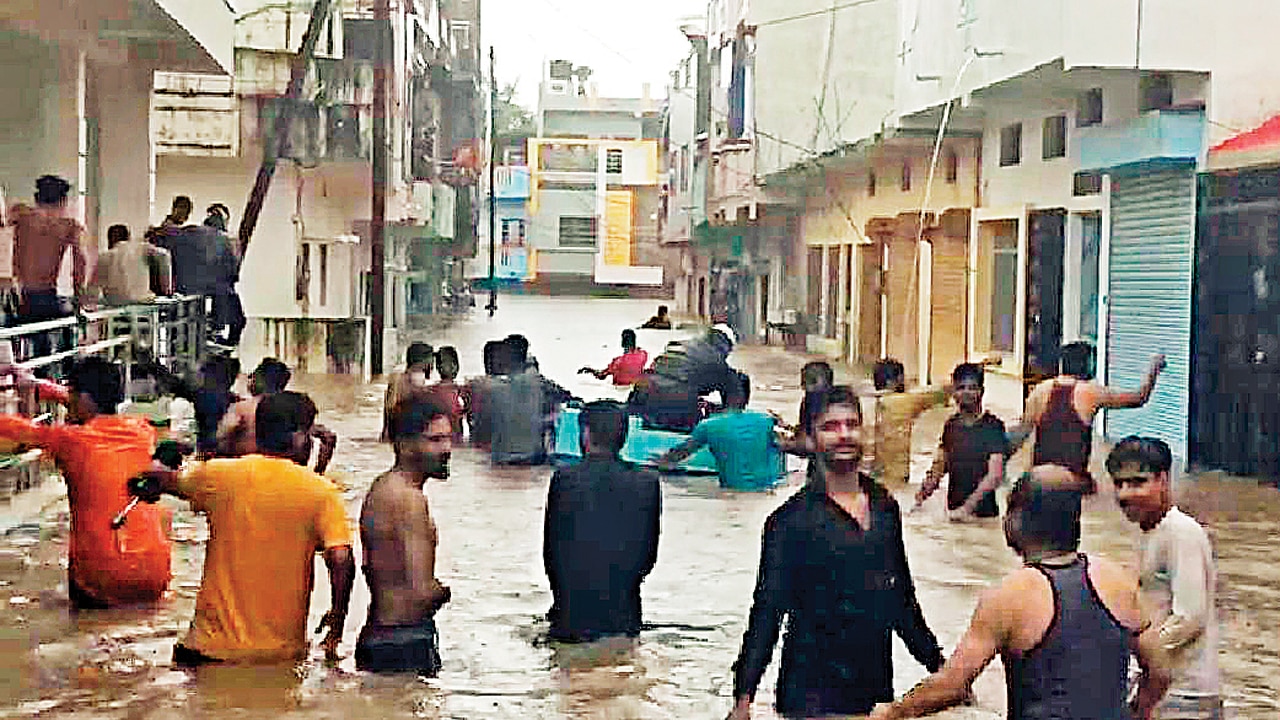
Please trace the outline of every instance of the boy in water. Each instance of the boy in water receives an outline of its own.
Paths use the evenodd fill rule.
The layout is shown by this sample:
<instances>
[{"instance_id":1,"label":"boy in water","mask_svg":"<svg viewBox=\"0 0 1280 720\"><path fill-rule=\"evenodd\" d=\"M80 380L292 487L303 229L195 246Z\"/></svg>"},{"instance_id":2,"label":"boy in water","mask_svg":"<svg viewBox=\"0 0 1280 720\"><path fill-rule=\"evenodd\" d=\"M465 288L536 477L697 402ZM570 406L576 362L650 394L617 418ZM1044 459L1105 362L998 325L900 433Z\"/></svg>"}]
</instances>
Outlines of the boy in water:
<instances>
[{"instance_id":1,"label":"boy in water","mask_svg":"<svg viewBox=\"0 0 1280 720\"><path fill-rule=\"evenodd\" d=\"M436 392L439 400L450 410L453 433L453 442L457 444L463 441L463 419L467 412L466 388L457 384L456 379L460 370L460 363L457 351L453 346L443 346L436 351L435 357L436 367L440 380L431 386Z\"/></svg>"},{"instance_id":2,"label":"boy in water","mask_svg":"<svg viewBox=\"0 0 1280 720\"><path fill-rule=\"evenodd\" d=\"M949 476L947 506L951 520L963 520L973 517L990 518L999 516L994 490L1001 484L1008 445L1003 422L983 409L984 371L980 365L965 363L956 367L952 376L953 396L959 409L945 424L934 462L922 487L916 495L913 511L918 510L939 487L944 476Z\"/></svg>"},{"instance_id":3,"label":"boy in water","mask_svg":"<svg viewBox=\"0 0 1280 720\"><path fill-rule=\"evenodd\" d=\"M911 438L915 420L926 411L934 407L945 404L948 394L948 389L926 388L909 392L906 388L905 371L902 363L893 359L885 359L876 363L873 372L873 380L876 391L875 449L873 459L873 473L887 488L894 489L905 487L909 481L910 468Z\"/></svg>"}]
</instances>

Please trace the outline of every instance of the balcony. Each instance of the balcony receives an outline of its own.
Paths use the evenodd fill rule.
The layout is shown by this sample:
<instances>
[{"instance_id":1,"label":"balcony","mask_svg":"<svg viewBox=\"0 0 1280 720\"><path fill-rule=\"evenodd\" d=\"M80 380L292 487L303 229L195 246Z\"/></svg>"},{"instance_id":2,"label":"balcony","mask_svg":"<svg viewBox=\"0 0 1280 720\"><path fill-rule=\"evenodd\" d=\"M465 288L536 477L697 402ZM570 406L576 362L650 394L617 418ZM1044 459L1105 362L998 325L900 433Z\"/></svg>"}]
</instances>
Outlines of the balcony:
<instances>
[{"instance_id":1,"label":"balcony","mask_svg":"<svg viewBox=\"0 0 1280 720\"><path fill-rule=\"evenodd\" d=\"M754 206L760 202L761 192L755 181L755 146L749 141L739 141L724 144L713 153L708 201L708 214L731 223L737 219L739 209L746 208L749 215L754 216Z\"/></svg>"},{"instance_id":2,"label":"balcony","mask_svg":"<svg viewBox=\"0 0 1280 720\"><path fill-rule=\"evenodd\" d=\"M1103 170L1146 162L1171 161L1197 162L1204 151L1205 114L1202 109L1153 111L1132 119L1079 130L1079 139L1075 144L1079 171Z\"/></svg>"}]
</instances>

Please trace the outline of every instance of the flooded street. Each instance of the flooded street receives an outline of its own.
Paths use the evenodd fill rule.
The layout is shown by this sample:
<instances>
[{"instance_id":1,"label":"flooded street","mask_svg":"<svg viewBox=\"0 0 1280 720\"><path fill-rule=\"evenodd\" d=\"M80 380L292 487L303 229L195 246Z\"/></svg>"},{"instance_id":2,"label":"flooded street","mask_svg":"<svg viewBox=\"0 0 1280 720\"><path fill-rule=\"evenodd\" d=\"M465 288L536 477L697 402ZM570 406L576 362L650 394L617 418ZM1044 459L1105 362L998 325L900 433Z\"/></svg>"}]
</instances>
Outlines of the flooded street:
<instances>
[{"instance_id":1,"label":"flooded street","mask_svg":"<svg viewBox=\"0 0 1280 720\"><path fill-rule=\"evenodd\" d=\"M376 678L355 672L350 655L369 600L363 577L357 581L343 651L347 657L334 669L314 658L300 669L210 669L193 675L169 669L170 650L191 618L203 557L204 523L185 509L175 513L174 579L167 600L157 609L68 614L66 598L66 501L52 501L36 521L14 525L0 541L0 716L66 718L577 718L722 718L731 705L732 673L755 577L763 519L801 482L800 473L775 492L755 494L721 492L713 478L669 478L664 487L665 509L657 567L643 587L645 620L653 626L634 644L556 649L541 643L550 596L541 561L542 514L550 468L491 468L484 456L462 447L454 451L451 479L426 486L441 539L436 573L453 591L453 601L438 614L444 667L438 679ZM1209 526L1219 560L1224 695L1229 717L1261 720L1280 716L1280 580L1274 535L1280 515L1280 492L1247 483L1206 478L1184 492L1183 507ZM613 393L602 383L573 373L583 365L602 366L616 353L620 329L638 326L654 310L652 301L502 297L495 319L478 310L469 317L418 334L421 340L458 347L464 376L479 374L482 343L517 331L527 335L543 372L585 398ZM936 498L924 513L906 518L906 543L925 614L947 651L954 647L984 586L1016 565L997 524L949 525ZM378 443L383 385L362 386L344 378L307 377L295 384L317 398L324 422L340 435L332 475L343 483L353 518L369 482L391 464L391 451ZM730 358L754 379L753 405L796 419L800 357L773 348L745 348ZM1104 492L1086 515L1085 550L1132 563L1137 535ZM1003 717L1004 689L998 661L977 681L977 706L946 714L954 719ZM925 673L897 643L895 688L903 693ZM932 411L916 430L916 450L929 451L947 411ZM654 357L666 342L689 332L639 331L640 344ZM756 717L769 718L777 669L775 662L760 689ZM322 569L312 603L312 629L329 602Z\"/></svg>"}]
</instances>

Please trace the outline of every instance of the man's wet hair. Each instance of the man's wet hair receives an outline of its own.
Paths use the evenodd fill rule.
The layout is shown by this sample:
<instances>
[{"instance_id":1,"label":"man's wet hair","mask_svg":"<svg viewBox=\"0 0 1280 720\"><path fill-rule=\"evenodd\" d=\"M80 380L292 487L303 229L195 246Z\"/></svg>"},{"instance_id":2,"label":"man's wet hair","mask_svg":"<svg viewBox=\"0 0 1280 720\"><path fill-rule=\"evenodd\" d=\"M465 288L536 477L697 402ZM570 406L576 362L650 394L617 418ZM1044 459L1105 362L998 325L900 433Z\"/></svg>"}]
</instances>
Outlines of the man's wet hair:
<instances>
[{"instance_id":1,"label":"man's wet hair","mask_svg":"<svg viewBox=\"0 0 1280 720\"><path fill-rule=\"evenodd\" d=\"M406 352L406 362L407 366L419 365L434 361L434 350L430 344L419 342L415 342L410 345Z\"/></svg>"},{"instance_id":2,"label":"man's wet hair","mask_svg":"<svg viewBox=\"0 0 1280 720\"><path fill-rule=\"evenodd\" d=\"M659 317L667 315L669 312L668 306L664 305L659 305L657 309L657 313Z\"/></svg>"},{"instance_id":3,"label":"man's wet hair","mask_svg":"<svg viewBox=\"0 0 1280 720\"><path fill-rule=\"evenodd\" d=\"M1059 361L1061 374L1084 380L1093 380L1095 373L1095 362L1096 354L1092 344L1082 341L1070 343L1062 347Z\"/></svg>"},{"instance_id":4,"label":"man's wet hair","mask_svg":"<svg viewBox=\"0 0 1280 720\"><path fill-rule=\"evenodd\" d=\"M93 401L99 414L115 415L117 406L124 402L125 398L123 373L120 365L100 356L87 356L77 361L71 366L68 378L68 386L72 392L87 394Z\"/></svg>"},{"instance_id":5,"label":"man's wet hair","mask_svg":"<svg viewBox=\"0 0 1280 720\"><path fill-rule=\"evenodd\" d=\"M241 364L238 358L214 355L208 358L201 364L199 375L212 381L217 388L229 389L233 386L241 371Z\"/></svg>"},{"instance_id":6,"label":"man's wet hair","mask_svg":"<svg viewBox=\"0 0 1280 720\"><path fill-rule=\"evenodd\" d=\"M486 375L492 376L502 374L502 353L505 347L504 343L500 341L489 341L484 344L482 351L483 368Z\"/></svg>"},{"instance_id":7,"label":"man's wet hair","mask_svg":"<svg viewBox=\"0 0 1280 720\"><path fill-rule=\"evenodd\" d=\"M966 381L973 381L981 388L985 387L985 372L982 366L974 363L961 363L953 370L952 377L952 382L954 386Z\"/></svg>"},{"instance_id":8,"label":"man's wet hair","mask_svg":"<svg viewBox=\"0 0 1280 720\"><path fill-rule=\"evenodd\" d=\"M810 378L816 378L825 380L825 384L829 387L834 385L834 372L830 364L825 361L812 361L805 364L801 371L802 382Z\"/></svg>"},{"instance_id":9,"label":"man's wet hair","mask_svg":"<svg viewBox=\"0 0 1280 720\"><path fill-rule=\"evenodd\" d=\"M172 214L177 214L185 212L189 214L193 209L194 206L191 198L184 195L179 195L174 197L171 208Z\"/></svg>"},{"instance_id":10,"label":"man's wet hair","mask_svg":"<svg viewBox=\"0 0 1280 720\"><path fill-rule=\"evenodd\" d=\"M227 205L220 203L213 203L207 208L206 213L209 214L219 213L226 219L231 218L231 212Z\"/></svg>"},{"instance_id":11,"label":"man's wet hair","mask_svg":"<svg viewBox=\"0 0 1280 720\"><path fill-rule=\"evenodd\" d=\"M259 379L266 393L278 393L284 391L291 379L291 372L287 365L278 359L274 358L263 359L252 374Z\"/></svg>"},{"instance_id":12,"label":"man's wet hair","mask_svg":"<svg viewBox=\"0 0 1280 720\"><path fill-rule=\"evenodd\" d=\"M460 362L457 350L452 346L443 346L436 351L435 356L436 369L442 379L454 380L460 372Z\"/></svg>"},{"instance_id":13,"label":"man's wet hair","mask_svg":"<svg viewBox=\"0 0 1280 720\"><path fill-rule=\"evenodd\" d=\"M212 228L221 232L227 232L227 227L226 218L219 213L214 212L210 212L203 222L204 226Z\"/></svg>"},{"instance_id":14,"label":"man's wet hair","mask_svg":"<svg viewBox=\"0 0 1280 720\"><path fill-rule=\"evenodd\" d=\"M823 392L817 399L818 408L813 411L815 418L820 418L831 406L842 405L851 407L857 416L860 424L863 420L863 416L860 396L849 386L845 385L831 387Z\"/></svg>"},{"instance_id":15,"label":"man's wet hair","mask_svg":"<svg viewBox=\"0 0 1280 720\"><path fill-rule=\"evenodd\" d=\"M1017 481L1008 499L1007 515L1017 515L1020 540L1023 548L1033 547L1037 549L1060 552L1071 552L1078 549L1081 535L1081 496L1079 492L1071 489L1050 487L1028 472Z\"/></svg>"},{"instance_id":16,"label":"man's wet hair","mask_svg":"<svg viewBox=\"0 0 1280 720\"><path fill-rule=\"evenodd\" d=\"M631 329L624 329L621 334L621 342L624 347L633 348L637 346L637 337L635 331Z\"/></svg>"},{"instance_id":17,"label":"man's wet hair","mask_svg":"<svg viewBox=\"0 0 1280 720\"><path fill-rule=\"evenodd\" d=\"M1142 472L1158 474L1171 472L1173 463L1172 452L1167 443L1157 438L1137 436L1129 436L1117 443L1108 456L1106 462L1107 472L1115 474L1125 465L1133 464L1138 466Z\"/></svg>"},{"instance_id":18,"label":"man's wet hair","mask_svg":"<svg viewBox=\"0 0 1280 720\"><path fill-rule=\"evenodd\" d=\"M509 369L519 369L524 367L528 362L528 355L530 344L527 338L520 334L511 334L504 341L510 352L509 358L514 367Z\"/></svg>"},{"instance_id":19,"label":"man's wet hair","mask_svg":"<svg viewBox=\"0 0 1280 720\"><path fill-rule=\"evenodd\" d=\"M130 232L127 226L122 224L116 224L109 227L107 232L108 246L113 247L121 243L129 241L130 237Z\"/></svg>"},{"instance_id":20,"label":"man's wet hair","mask_svg":"<svg viewBox=\"0 0 1280 720\"><path fill-rule=\"evenodd\" d=\"M629 427L629 419L624 404L611 400L600 400L587 403L583 408L579 416L579 427L584 436L589 433L592 444L598 448L606 448L615 456L620 453L625 444Z\"/></svg>"},{"instance_id":21,"label":"man's wet hair","mask_svg":"<svg viewBox=\"0 0 1280 720\"><path fill-rule=\"evenodd\" d=\"M740 371L730 370L727 375L723 400L727 408L745 408L750 401L751 389L751 383L748 375Z\"/></svg>"},{"instance_id":22,"label":"man's wet hair","mask_svg":"<svg viewBox=\"0 0 1280 720\"><path fill-rule=\"evenodd\" d=\"M393 408L390 421L390 434L392 441L409 439L426 433L432 422L437 418L443 417L452 423L452 415L450 409L435 391L429 388L416 388L400 399Z\"/></svg>"},{"instance_id":23,"label":"man's wet hair","mask_svg":"<svg viewBox=\"0 0 1280 720\"><path fill-rule=\"evenodd\" d=\"M905 387L905 368L901 362L892 358L886 358L877 362L873 369L873 383L876 391L892 390L901 392Z\"/></svg>"},{"instance_id":24,"label":"man's wet hair","mask_svg":"<svg viewBox=\"0 0 1280 720\"><path fill-rule=\"evenodd\" d=\"M276 454L288 454L293 451L295 434L301 432L310 432L315 423L318 412L314 403L307 395L293 391L284 391L264 396L259 403L255 415L255 430L257 446L265 453Z\"/></svg>"},{"instance_id":25,"label":"man's wet hair","mask_svg":"<svg viewBox=\"0 0 1280 720\"><path fill-rule=\"evenodd\" d=\"M39 205L57 205L66 201L71 189L71 184L63 178L53 175L45 175L38 178L35 183L36 192L34 196L35 202Z\"/></svg>"}]
</instances>

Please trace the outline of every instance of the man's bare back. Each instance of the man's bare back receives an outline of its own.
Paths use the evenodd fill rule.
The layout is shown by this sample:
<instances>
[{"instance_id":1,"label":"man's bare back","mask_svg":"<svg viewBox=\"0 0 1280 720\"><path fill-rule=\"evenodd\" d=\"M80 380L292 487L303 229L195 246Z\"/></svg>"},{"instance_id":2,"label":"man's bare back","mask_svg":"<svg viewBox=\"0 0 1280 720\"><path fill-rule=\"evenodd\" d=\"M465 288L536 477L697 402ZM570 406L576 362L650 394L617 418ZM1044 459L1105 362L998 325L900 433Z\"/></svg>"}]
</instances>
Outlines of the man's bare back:
<instances>
[{"instance_id":1,"label":"man's bare back","mask_svg":"<svg viewBox=\"0 0 1280 720\"><path fill-rule=\"evenodd\" d=\"M449 600L450 592L434 575L438 535L424 494L405 473L391 471L376 479L365 498L360 515L360 532L364 555L364 570L371 593L369 625L382 627L411 626L430 618L438 608Z\"/></svg>"},{"instance_id":2,"label":"man's bare back","mask_svg":"<svg viewBox=\"0 0 1280 720\"><path fill-rule=\"evenodd\" d=\"M230 407L220 423L217 432L217 446L219 455L226 457L241 457L259 452L256 437L256 413L262 396L258 395L236 402ZM320 423L315 423L311 431L311 437L319 441L321 445L314 470L317 474L324 474L332 458L337 440L337 435Z\"/></svg>"}]
</instances>

